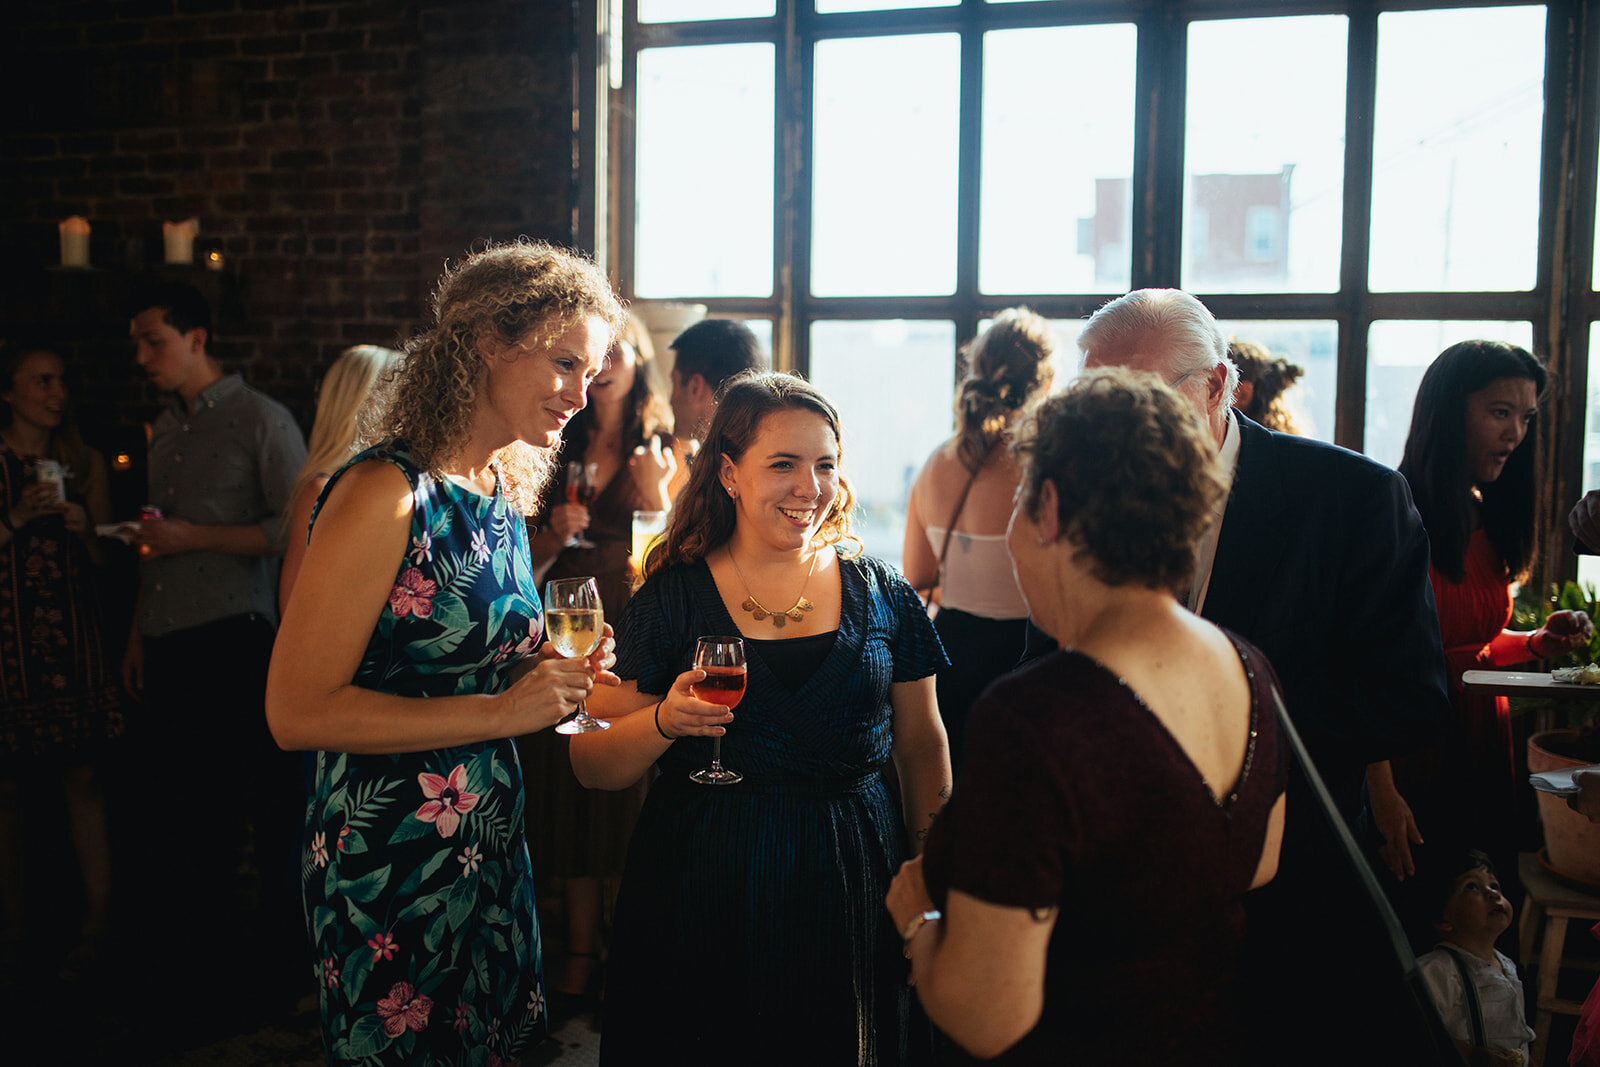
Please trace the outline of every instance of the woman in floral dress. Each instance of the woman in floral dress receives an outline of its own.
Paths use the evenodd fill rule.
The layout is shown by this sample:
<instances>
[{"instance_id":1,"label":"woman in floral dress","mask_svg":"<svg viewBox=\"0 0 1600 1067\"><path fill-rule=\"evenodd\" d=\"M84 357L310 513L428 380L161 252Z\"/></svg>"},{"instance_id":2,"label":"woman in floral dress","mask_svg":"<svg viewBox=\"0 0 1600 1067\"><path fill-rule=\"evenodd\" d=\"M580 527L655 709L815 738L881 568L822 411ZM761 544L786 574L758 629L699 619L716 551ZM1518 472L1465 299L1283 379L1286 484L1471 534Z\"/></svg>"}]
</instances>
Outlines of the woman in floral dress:
<instances>
[{"instance_id":1,"label":"woman in floral dress","mask_svg":"<svg viewBox=\"0 0 1600 1067\"><path fill-rule=\"evenodd\" d=\"M563 426L586 402L588 385L600 370L622 311L602 274L585 260L542 244L521 242L476 254L445 274L435 297L435 325L407 345L383 444L360 454L332 478L314 512L308 549L274 649L267 694L268 722L283 748L317 750L317 769L306 821L301 885L321 990L324 1045L331 1063L492 1064L512 1060L546 1031L539 936L523 824L523 783L511 737L554 725L588 694L596 677L614 684L610 636L590 659L568 661L538 647L543 613L532 578L524 516L535 504Z\"/></svg>"}]
</instances>

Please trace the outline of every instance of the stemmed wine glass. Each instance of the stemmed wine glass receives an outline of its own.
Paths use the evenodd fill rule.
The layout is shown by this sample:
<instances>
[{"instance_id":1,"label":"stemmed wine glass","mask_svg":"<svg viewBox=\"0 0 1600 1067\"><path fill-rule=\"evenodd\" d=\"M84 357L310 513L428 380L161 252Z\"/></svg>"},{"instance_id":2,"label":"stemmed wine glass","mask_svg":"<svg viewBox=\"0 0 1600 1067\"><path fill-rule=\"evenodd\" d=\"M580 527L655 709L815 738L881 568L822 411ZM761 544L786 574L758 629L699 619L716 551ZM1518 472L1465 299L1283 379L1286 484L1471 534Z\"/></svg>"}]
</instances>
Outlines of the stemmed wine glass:
<instances>
[{"instance_id":1,"label":"stemmed wine glass","mask_svg":"<svg viewBox=\"0 0 1600 1067\"><path fill-rule=\"evenodd\" d=\"M603 609L594 577L551 579L545 589L545 630L552 645L566 658L586 657L598 647L603 637L604 626ZM576 710L561 720L554 728L557 733L578 734L608 729L611 723L590 717L585 711L584 702L580 701Z\"/></svg>"},{"instance_id":2,"label":"stemmed wine glass","mask_svg":"<svg viewBox=\"0 0 1600 1067\"><path fill-rule=\"evenodd\" d=\"M739 704L746 689L746 662L742 639L738 637L703 637L698 640L694 663L695 667L706 672L706 678L691 685L691 692L697 699L726 706L731 709ZM708 785L729 785L742 781L741 773L723 768L720 758L721 735L713 737L713 757L710 766L694 772L689 777L696 783Z\"/></svg>"},{"instance_id":3,"label":"stemmed wine glass","mask_svg":"<svg viewBox=\"0 0 1600 1067\"><path fill-rule=\"evenodd\" d=\"M591 462L587 463L574 461L567 464L566 472L565 493L568 503L581 505L586 508L592 505L598 493L598 464ZM594 548L595 544L584 537L581 532L569 537L565 547Z\"/></svg>"}]
</instances>

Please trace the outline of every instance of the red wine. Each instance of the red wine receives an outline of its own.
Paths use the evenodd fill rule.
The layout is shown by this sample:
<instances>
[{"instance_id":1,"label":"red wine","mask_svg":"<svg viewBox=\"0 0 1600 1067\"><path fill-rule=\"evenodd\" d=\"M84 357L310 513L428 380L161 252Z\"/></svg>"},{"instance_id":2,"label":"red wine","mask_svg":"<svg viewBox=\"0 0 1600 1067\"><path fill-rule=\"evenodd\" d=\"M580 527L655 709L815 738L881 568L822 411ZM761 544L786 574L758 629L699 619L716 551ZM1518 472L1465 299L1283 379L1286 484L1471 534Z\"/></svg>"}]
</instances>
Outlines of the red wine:
<instances>
[{"instance_id":1,"label":"red wine","mask_svg":"<svg viewBox=\"0 0 1600 1067\"><path fill-rule=\"evenodd\" d=\"M586 507L592 503L598 493L592 485L575 485L570 483L565 486L566 500L571 504L580 504Z\"/></svg>"},{"instance_id":2,"label":"red wine","mask_svg":"<svg viewBox=\"0 0 1600 1067\"><path fill-rule=\"evenodd\" d=\"M723 705L731 709L740 703L746 687L746 670L742 667L712 667L699 668L707 672L707 677L691 685L691 691L696 698L704 701Z\"/></svg>"}]
</instances>

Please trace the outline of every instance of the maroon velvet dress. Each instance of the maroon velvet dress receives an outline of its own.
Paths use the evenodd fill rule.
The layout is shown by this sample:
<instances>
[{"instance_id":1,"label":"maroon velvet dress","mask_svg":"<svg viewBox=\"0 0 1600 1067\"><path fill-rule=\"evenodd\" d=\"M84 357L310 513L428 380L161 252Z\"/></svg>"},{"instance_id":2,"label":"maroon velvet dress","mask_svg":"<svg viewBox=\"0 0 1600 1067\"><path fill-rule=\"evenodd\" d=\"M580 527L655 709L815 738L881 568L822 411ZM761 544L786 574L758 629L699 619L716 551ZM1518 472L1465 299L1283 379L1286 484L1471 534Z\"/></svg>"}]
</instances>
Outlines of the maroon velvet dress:
<instances>
[{"instance_id":1,"label":"maroon velvet dress","mask_svg":"<svg viewBox=\"0 0 1600 1067\"><path fill-rule=\"evenodd\" d=\"M949 803L930 831L923 862L930 893L941 906L951 888L1000 906L1060 909L1047 952L1044 1011L1039 1024L996 1062L1033 1064L1239 1064L1248 1054L1248 1019L1241 976L1246 917L1241 901L1258 867L1270 812L1285 783L1286 763L1271 695L1277 680L1261 652L1233 636L1250 681L1252 735L1241 775L1228 795L1217 799L1186 753L1135 692L1098 662L1072 650L1049 654L993 684L975 706L967 737L967 760Z\"/></svg>"}]
</instances>

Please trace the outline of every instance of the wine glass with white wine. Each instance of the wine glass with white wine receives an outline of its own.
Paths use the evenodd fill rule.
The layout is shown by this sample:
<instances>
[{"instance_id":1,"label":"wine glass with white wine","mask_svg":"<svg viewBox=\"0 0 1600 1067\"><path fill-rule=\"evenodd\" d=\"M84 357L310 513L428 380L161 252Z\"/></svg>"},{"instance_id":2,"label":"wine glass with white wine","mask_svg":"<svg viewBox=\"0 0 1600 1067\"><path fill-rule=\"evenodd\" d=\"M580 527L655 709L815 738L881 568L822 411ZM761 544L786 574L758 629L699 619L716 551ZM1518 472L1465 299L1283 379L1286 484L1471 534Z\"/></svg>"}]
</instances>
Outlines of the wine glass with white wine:
<instances>
[{"instance_id":1,"label":"wine glass with white wine","mask_svg":"<svg viewBox=\"0 0 1600 1067\"><path fill-rule=\"evenodd\" d=\"M600 645L604 630L603 609L594 577L554 579L547 583L545 593L545 630L550 642L561 655L567 658L587 657ZM557 733L578 734L608 729L611 723L590 717L585 711L584 702L580 701L576 710L561 720L554 728Z\"/></svg>"}]
</instances>

